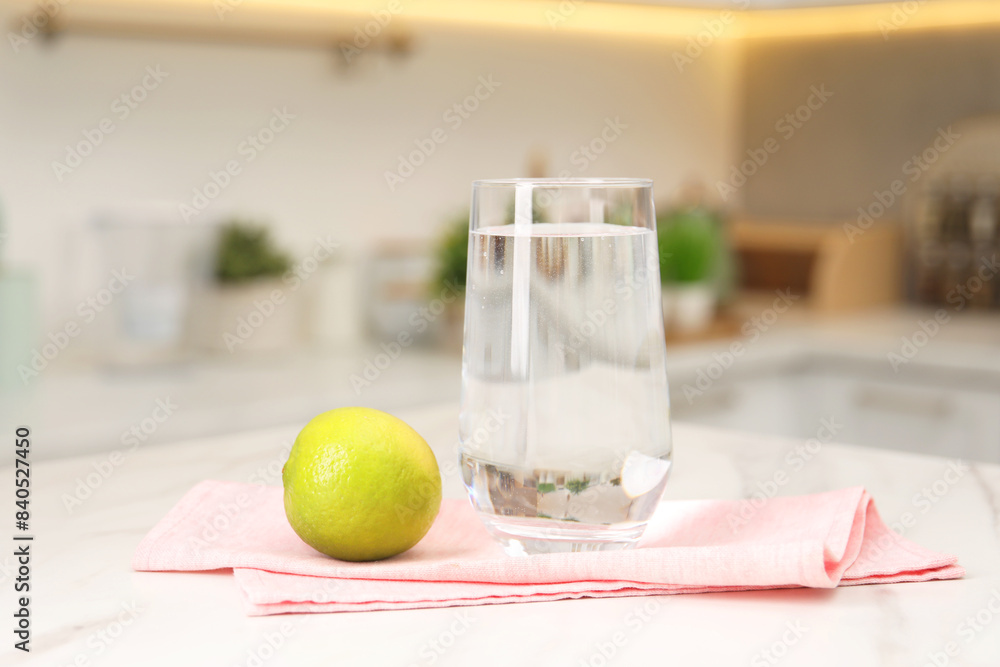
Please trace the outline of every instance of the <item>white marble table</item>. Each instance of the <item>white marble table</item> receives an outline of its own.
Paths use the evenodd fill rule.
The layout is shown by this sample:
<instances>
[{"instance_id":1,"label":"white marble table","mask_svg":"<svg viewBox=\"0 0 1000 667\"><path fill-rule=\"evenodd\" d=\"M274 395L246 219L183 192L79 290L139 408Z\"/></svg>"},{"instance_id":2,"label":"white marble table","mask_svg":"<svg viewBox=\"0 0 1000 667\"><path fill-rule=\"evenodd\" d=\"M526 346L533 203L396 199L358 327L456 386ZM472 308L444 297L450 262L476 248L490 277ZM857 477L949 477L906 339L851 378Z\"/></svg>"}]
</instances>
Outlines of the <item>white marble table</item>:
<instances>
[{"instance_id":1,"label":"white marble table","mask_svg":"<svg viewBox=\"0 0 1000 667\"><path fill-rule=\"evenodd\" d=\"M840 588L568 601L447 609L261 617L245 617L230 573L135 573L128 567L132 551L144 534L195 483L205 478L280 483L279 470L297 426L139 449L127 455L81 504L68 511L64 502L81 480L110 459L105 456L39 462L33 469L33 650L29 656L12 649L13 547L0 549L0 567L4 604L0 665L82 665L493 665L539 664L554 665L837 665L1000 665L1000 466L976 464L957 478L944 459L828 443L794 472L784 458L802 442L732 433L679 424L675 425L675 470L667 498L735 498L747 496L779 469L789 473L783 496L862 484L871 491L884 518L891 525L908 512L915 520L905 535L928 548L956 553L968 572L965 580ZM435 447L445 479L446 496L463 495L455 461L456 407L451 405L398 412ZM4 490L12 488L12 467L0 470Z\"/></svg>"}]
</instances>

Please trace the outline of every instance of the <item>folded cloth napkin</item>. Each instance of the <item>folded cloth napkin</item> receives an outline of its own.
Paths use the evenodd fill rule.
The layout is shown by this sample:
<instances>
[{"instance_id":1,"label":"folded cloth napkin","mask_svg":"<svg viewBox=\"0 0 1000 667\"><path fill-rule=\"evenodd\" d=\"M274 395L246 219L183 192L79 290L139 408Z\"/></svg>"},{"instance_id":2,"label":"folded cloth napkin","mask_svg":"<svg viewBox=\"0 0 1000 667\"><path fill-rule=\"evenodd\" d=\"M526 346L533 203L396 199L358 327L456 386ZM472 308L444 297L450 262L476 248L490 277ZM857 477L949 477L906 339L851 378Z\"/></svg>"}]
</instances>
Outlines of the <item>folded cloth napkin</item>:
<instances>
[{"instance_id":1,"label":"folded cloth napkin","mask_svg":"<svg viewBox=\"0 0 1000 667\"><path fill-rule=\"evenodd\" d=\"M437 607L564 599L805 587L828 588L845 585L959 578L964 574L955 557L926 550L891 531L881 520L868 493L859 487L799 497L777 497L764 501L673 501L661 503L636 550L548 554L523 557L507 556L484 528L466 500L445 500L429 533L411 550L383 561L360 563L337 561L314 550L299 539L285 519L281 488L206 480L187 493L138 545L132 565L138 571L187 571L232 568L250 615Z\"/></svg>"}]
</instances>

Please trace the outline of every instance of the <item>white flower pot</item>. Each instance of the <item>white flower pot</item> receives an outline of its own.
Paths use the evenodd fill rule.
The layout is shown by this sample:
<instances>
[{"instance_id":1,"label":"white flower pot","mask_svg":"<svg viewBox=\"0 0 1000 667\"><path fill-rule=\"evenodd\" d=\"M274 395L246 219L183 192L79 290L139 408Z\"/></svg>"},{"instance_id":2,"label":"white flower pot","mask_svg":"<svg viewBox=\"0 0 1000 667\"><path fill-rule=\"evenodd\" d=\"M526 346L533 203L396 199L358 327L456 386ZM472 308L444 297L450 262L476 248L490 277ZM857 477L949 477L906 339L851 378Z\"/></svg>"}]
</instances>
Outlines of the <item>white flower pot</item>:
<instances>
[{"instance_id":1,"label":"white flower pot","mask_svg":"<svg viewBox=\"0 0 1000 667\"><path fill-rule=\"evenodd\" d=\"M666 320L671 327L680 333L689 334L696 333L709 327L714 317L717 299L713 286L707 283L681 284L667 285L663 286L664 299L664 307Z\"/></svg>"},{"instance_id":2,"label":"white flower pot","mask_svg":"<svg viewBox=\"0 0 1000 667\"><path fill-rule=\"evenodd\" d=\"M452 303L446 304L443 320L443 325L440 340L442 347L448 350L461 352L463 347L464 335L465 295L464 289Z\"/></svg>"},{"instance_id":3,"label":"white flower pot","mask_svg":"<svg viewBox=\"0 0 1000 667\"><path fill-rule=\"evenodd\" d=\"M666 285L661 285L661 292L662 310L664 321L664 327L667 332L672 328L673 324L674 293L670 287Z\"/></svg>"},{"instance_id":4,"label":"white flower pot","mask_svg":"<svg viewBox=\"0 0 1000 667\"><path fill-rule=\"evenodd\" d=\"M286 350L302 340L302 315L300 293L289 289L280 279L266 279L235 285L218 285L201 294L190 324L192 341L196 346L216 351L240 352Z\"/></svg>"}]
</instances>

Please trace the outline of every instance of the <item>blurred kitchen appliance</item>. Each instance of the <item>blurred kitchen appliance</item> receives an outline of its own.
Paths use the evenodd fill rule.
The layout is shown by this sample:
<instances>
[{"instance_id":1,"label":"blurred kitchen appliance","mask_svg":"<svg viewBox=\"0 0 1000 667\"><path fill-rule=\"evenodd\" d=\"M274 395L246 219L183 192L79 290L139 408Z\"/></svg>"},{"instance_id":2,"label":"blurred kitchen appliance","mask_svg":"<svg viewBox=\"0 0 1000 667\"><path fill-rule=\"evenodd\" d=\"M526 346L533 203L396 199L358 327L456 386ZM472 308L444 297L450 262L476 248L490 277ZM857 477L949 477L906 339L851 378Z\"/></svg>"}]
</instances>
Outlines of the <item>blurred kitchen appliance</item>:
<instances>
[{"instance_id":1,"label":"blurred kitchen appliance","mask_svg":"<svg viewBox=\"0 0 1000 667\"><path fill-rule=\"evenodd\" d=\"M434 265L430 246L427 241L415 239L403 240L383 240L374 249L368 265L367 293L364 297L367 305L366 317L368 330L378 341L394 341L402 334L406 333L406 339L412 341L429 339L440 325L439 316L443 313L436 311L432 312L426 308L431 300L430 287Z\"/></svg>"},{"instance_id":2,"label":"blurred kitchen appliance","mask_svg":"<svg viewBox=\"0 0 1000 667\"><path fill-rule=\"evenodd\" d=\"M902 277L902 236L898 226L889 221L881 221L863 230L852 226L854 221L839 223L804 222L781 220L737 219L730 226L731 242L738 261L742 291L772 293L776 290L787 290L803 298L803 302L811 311L821 313L847 312L895 302L900 298Z\"/></svg>"},{"instance_id":3,"label":"blurred kitchen appliance","mask_svg":"<svg viewBox=\"0 0 1000 667\"><path fill-rule=\"evenodd\" d=\"M103 341L101 352L104 360L116 366L172 360L180 354L191 292L209 280L214 230L212 225L183 221L175 203L144 202L105 208L94 217L93 225L102 249L102 266L110 273L118 272L124 286L108 305L114 323L109 337Z\"/></svg>"},{"instance_id":4,"label":"blurred kitchen appliance","mask_svg":"<svg viewBox=\"0 0 1000 667\"><path fill-rule=\"evenodd\" d=\"M959 139L930 165L922 181L924 185L907 203L907 292L911 299L921 303L945 305L957 309L1000 309L1000 289L997 284L997 260L1000 256L1000 116L972 118L954 125L953 132Z\"/></svg>"}]
</instances>

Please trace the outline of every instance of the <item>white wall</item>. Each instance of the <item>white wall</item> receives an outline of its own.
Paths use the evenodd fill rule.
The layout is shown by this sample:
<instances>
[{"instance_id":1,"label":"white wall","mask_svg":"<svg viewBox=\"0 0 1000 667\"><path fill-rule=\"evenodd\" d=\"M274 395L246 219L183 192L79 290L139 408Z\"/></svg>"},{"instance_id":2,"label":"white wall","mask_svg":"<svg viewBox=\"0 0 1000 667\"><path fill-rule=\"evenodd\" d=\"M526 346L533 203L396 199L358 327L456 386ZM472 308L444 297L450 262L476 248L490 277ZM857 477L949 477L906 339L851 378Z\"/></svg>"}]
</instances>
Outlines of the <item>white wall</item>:
<instances>
[{"instance_id":1,"label":"white wall","mask_svg":"<svg viewBox=\"0 0 1000 667\"><path fill-rule=\"evenodd\" d=\"M191 201L192 191L237 154L239 143L266 124L274 107L287 108L297 119L222 193L202 219L239 211L274 221L279 238L294 251L305 252L317 234L332 234L349 253L361 254L376 240L388 237L428 237L440 231L441 223L466 206L472 179L525 174L527 153L540 148L549 154L551 171L576 170L570 155L600 133L606 118L619 117L629 128L584 174L652 177L662 198L692 174L712 182L724 176L736 147L737 59L728 45L716 44L681 74L670 55L683 44L627 39L588 38L554 32L489 32L418 29L412 56L395 63L377 55L355 71L342 71L336 54L318 50L70 36L47 43L38 37L18 53L0 44L0 194L10 237L2 249L8 261L33 268L41 279L45 331L59 325L107 274L80 255L92 250L81 233L97 208L113 202L144 200ZM435 127L445 127L450 137L408 181L390 193L382 174ZM58 183L51 164L105 116L117 127L79 168ZM441 118L445 110L474 91L478 77L491 75L502 85L458 130L452 130ZM158 66L169 75L127 119L119 120L110 105L141 80L146 66Z\"/></svg>"}]
</instances>

